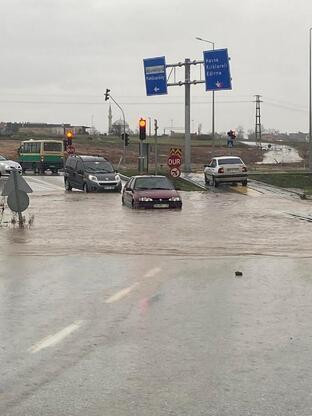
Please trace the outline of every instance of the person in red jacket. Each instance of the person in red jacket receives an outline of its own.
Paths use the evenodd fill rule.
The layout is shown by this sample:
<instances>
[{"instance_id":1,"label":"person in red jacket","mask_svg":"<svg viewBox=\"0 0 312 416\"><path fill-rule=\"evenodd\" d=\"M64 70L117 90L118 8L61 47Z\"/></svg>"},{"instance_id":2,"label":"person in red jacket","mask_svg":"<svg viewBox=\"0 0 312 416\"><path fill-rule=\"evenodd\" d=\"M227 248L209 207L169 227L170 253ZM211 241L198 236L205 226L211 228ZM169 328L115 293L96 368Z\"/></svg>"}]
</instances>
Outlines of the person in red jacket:
<instances>
[{"instance_id":1,"label":"person in red jacket","mask_svg":"<svg viewBox=\"0 0 312 416\"><path fill-rule=\"evenodd\" d=\"M236 135L235 131L231 129L228 133L227 131L227 137L228 135L227 142L227 146L229 147L233 147L234 145L234 140L236 139Z\"/></svg>"}]
</instances>

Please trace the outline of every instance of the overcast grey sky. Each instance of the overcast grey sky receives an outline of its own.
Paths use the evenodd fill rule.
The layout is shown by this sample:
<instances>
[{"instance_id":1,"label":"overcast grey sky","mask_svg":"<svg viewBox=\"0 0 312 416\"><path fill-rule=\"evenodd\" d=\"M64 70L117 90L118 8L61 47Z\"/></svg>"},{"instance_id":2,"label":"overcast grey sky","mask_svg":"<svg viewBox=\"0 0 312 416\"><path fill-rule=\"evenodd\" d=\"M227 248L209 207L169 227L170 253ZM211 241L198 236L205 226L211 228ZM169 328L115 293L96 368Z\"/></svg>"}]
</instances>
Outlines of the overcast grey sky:
<instances>
[{"instance_id":1,"label":"overcast grey sky","mask_svg":"<svg viewBox=\"0 0 312 416\"><path fill-rule=\"evenodd\" d=\"M169 87L167 96L146 97L142 59L165 55L167 63L174 63L186 59L202 59L202 51L209 49L209 45L194 39L198 36L215 42L215 48L228 48L231 59L233 90L216 92L216 131L223 131L242 125L246 131L255 127L255 113L254 94L262 94L262 123L265 128L274 128L284 131L308 131L308 65L309 29L312 25L312 0L153 0L0 0L1 19L0 32L1 59L0 74L0 121L65 122L90 125L92 117L96 128L107 132L108 103L104 101L105 88L110 88L113 96L123 107L131 128L136 128L139 117L157 118L161 129L171 126L184 127L184 87ZM204 132L211 130L211 93L205 92L204 83L191 87L192 104L191 109L192 128L202 123ZM113 106L113 120L120 118L119 110ZM199 77L195 71L191 78Z\"/></svg>"}]
</instances>

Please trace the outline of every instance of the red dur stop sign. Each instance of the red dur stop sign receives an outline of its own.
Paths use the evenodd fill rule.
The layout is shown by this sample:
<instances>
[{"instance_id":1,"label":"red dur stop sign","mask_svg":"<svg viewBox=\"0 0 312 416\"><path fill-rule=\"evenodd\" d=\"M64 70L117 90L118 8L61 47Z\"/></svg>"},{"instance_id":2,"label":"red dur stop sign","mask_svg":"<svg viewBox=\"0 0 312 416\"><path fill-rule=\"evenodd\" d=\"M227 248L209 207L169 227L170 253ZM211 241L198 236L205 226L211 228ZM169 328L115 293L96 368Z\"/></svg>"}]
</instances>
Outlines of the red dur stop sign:
<instances>
[{"instance_id":1,"label":"red dur stop sign","mask_svg":"<svg viewBox=\"0 0 312 416\"><path fill-rule=\"evenodd\" d=\"M170 155L167 161L168 166L171 168L177 167L178 169L181 165L181 157L178 155Z\"/></svg>"}]
</instances>

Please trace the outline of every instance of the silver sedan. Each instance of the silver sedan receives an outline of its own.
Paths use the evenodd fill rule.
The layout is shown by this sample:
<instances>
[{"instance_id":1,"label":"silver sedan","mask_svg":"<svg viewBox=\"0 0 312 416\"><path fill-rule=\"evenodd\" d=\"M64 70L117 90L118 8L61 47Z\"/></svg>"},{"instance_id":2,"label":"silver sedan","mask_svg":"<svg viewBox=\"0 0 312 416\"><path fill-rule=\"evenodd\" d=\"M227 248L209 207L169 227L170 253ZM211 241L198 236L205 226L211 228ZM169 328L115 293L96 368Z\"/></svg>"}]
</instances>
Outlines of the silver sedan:
<instances>
[{"instance_id":1,"label":"silver sedan","mask_svg":"<svg viewBox=\"0 0 312 416\"><path fill-rule=\"evenodd\" d=\"M17 162L11 160L7 160L4 156L0 155L0 177L3 176L9 176L14 168L18 171L18 173L22 174L22 169L21 165Z\"/></svg>"}]
</instances>

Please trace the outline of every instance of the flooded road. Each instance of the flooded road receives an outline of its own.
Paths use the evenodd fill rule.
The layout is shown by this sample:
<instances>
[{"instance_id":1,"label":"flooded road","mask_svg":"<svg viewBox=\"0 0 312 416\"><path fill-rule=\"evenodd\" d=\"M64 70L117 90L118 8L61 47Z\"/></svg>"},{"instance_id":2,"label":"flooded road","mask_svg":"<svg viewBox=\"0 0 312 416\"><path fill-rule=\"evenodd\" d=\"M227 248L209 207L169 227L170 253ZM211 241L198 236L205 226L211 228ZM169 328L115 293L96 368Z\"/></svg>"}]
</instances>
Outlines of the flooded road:
<instances>
[{"instance_id":1,"label":"flooded road","mask_svg":"<svg viewBox=\"0 0 312 416\"><path fill-rule=\"evenodd\" d=\"M311 385L312 255L311 230L312 224L293 215L312 216L312 204L286 192L278 194L267 188L220 187L216 190L182 194L184 204L181 211L136 211L122 206L120 194L86 194L79 192L64 193L62 177L38 177L27 178L34 191L28 215L34 214L33 226L21 230L4 225L0 230L0 361L0 414L7 416L59 415L66 416L125 416L210 415L235 416L248 415L309 416L312 408ZM5 210L5 222L12 216Z\"/></svg>"},{"instance_id":2,"label":"flooded road","mask_svg":"<svg viewBox=\"0 0 312 416\"><path fill-rule=\"evenodd\" d=\"M31 229L19 230L8 228L3 228L0 235L0 243L4 248L4 254L65 255L69 249L71 254L87 253L92 255L110 253L194 256L235 255L245 255L250 254L261 255L310 256L312 249L309 226L304 222L295 219L288 214L308 215L312 214L312 207L309 201L305 201L286 195L237 187L238 192L218 191L183 193L183 209L179 211L154 210L140 211L132 210L121 205L121 197L119 193L86 194L76 191L66 193L63 189L62 178L52 177L44 180L40 178L32 178L28 181L35 191L31 196L29 214L34 215L34 225Z\"/></svg>"},{"instance_id":3,"label":"flooded road","mask_svg":"<svg viewBox=\"0 0 312 416\"><path fill-rule=\"evenodd\" d=\"M273 143L262 143L263 157L263 162L257 162L257 164L277 164L294 163L298 163L302 161L302 159L296 149L290 146L281 144ZM242 143L252 146L257 146L258 144L256 142L242 141Z\"/></svg>"}]
</instances>

